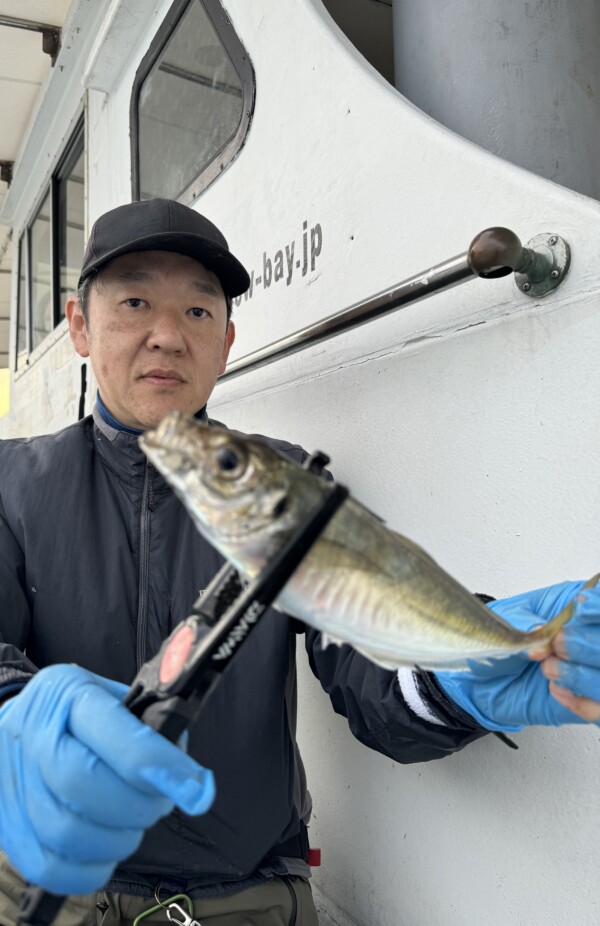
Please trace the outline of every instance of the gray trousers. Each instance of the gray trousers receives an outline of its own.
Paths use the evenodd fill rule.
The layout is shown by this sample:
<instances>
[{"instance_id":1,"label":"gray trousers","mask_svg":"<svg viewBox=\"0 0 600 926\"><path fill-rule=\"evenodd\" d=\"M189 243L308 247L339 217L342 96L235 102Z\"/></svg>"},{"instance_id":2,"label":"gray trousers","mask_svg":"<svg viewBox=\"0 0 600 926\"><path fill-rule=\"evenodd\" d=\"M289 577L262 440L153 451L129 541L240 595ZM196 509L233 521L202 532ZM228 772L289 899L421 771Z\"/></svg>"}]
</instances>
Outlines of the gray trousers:
<instances>
[{"instance_id":1,"label":"gray trousers","mask_svg":"<svg viewBox=\"0 0 600 926\"><path fill-rule=\"evenodd\" d=\"M228 897L215 899L194 899L193 904L193 918L203 926L319 926L309 882L299 877L280 878L246 889ZM139 915L156 905L152 898L100 891L93 894L68 896L55 922L55 926L131 926ZM25 883L0 851L0 926L15 926L20 901ZM170 926L165 909L159 909L140 920L139 926ZM187 912L186 902L179 900L179 905Z\"/></svg>"}]
</instances>

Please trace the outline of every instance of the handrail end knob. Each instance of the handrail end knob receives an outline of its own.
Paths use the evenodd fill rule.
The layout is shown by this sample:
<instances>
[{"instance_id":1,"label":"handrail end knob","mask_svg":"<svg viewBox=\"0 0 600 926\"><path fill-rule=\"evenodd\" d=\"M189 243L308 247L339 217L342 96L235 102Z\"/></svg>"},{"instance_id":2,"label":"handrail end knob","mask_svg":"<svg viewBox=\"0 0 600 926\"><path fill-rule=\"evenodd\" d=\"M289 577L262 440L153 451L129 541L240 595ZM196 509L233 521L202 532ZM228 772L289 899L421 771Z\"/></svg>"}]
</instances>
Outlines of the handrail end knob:
<instances>
[{"instance_id":1,"label":"handrail end knob","mask_svg":"<svg viewBox=\"0 0 600 926\"><path fill-rule=\"evenodd\" d=\"M467 255L467 260L474 274L486 278L495 278L508 275L522 265L523 259L523 247L519 238L512 230L502 227L492 227L481 232L474 238L469 247Z\"/></svg>"}]
</instances>

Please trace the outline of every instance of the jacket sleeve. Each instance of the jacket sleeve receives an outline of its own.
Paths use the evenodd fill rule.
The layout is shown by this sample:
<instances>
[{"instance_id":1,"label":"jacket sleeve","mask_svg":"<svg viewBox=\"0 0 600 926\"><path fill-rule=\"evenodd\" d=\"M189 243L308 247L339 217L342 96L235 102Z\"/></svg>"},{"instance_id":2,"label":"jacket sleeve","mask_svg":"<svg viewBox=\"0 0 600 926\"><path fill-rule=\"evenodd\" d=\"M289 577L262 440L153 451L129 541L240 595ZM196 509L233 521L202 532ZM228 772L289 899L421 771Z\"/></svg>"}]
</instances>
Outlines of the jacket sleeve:
<instances>
[{"instance_id":1,"label":"jacket sleeve","mask_svg":"<svg viewBox=\"0 0 600 926\"><path fill-rule=\"evenodd\" d=\"M435 719L430 721L420 716L411 709L403 696L396 672L380 668L347 645L338 646L333 643L323 650L319 631L306 627L306 646L312 670L329 696L336 712L346 717L352 733L360 742L398 762L406 764L441 758L458 750L489 732L482 728L461 711L454 711L451 704L434 704L429 691L429 700Z\"/></svg>"},{"instance_id":2,"label":"jacket sleeve","mask_svg":"<svg viewBox=\"0 0 600 926\"><path fill-rule=\"evenodd\" d=\"M23 553L7 522L0 497L0 698L19 689L37 672L37 668L27 657L24 652L31 624L31 610L25 591L25 567Z\"/></svg>"}]
</instances>

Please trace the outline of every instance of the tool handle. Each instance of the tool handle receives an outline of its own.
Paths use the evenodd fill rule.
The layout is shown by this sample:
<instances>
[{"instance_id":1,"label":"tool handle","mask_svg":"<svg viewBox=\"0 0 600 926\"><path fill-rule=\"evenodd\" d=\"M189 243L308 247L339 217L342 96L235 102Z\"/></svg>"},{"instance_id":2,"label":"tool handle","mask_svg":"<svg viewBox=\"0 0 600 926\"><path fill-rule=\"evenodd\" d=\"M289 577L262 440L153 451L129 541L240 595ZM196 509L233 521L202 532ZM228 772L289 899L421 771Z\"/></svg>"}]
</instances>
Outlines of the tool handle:
<instances>
[{"instance_id":1,"label":"tool handle","mask_svg":"<svg viewBox=\"0 0 600 926\"><path fill-rule=\"evenodd\" d=\"M178 697L172 697L161 701L157 701L146 708L140 717L142 721L173 743L177 743L196 715L198 703L198 699L194 697L185 700Z\"/></svg>"},{"instance_id":2,"label":"tool handle","mask_svg":"<svg viewBox=\"0 0 600 926\"><path fill-rule=\"evenodd\" d=\"M53 923L61 908L66 898L64 896L51 893L40 887L33 885L28 885L23 894L15 926L49 926Z\"/></svg>"}]
</instances>

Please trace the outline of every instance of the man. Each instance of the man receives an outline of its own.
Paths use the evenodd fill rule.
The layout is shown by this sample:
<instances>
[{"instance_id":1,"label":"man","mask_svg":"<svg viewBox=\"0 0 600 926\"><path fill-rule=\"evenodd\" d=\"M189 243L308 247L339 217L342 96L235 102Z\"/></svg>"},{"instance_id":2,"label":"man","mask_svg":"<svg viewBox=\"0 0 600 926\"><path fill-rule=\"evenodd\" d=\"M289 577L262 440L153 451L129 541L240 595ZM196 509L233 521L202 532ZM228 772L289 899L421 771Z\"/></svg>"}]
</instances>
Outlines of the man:
<instances>
[{"instance_id":1,"label":"man","mask_svg":"<svg viewBox=\"0 0 600 926\"><path fill-rule=\"evenodd\" d=\"M305 628L279 613L267 612L189 731L185 753L139 722L121 703L135 672L153 654L220 567L221 560L196 531L178 500L140 451L136 437L174 408L208 421L206 404L235 339L230 300L248 287L248 276L219 231L201 215L173 201L154 200L122 206L102 216L94 226L85 254L78 295L67 302L67 318L76 352L90 359L100 388L94 415L52 436L0 443L0 699L0 843L6 854L0 864L0 926L14 923L25 879L70 897L56 921L63 924L128 923L154 904L154 895L188 894L202 926L255 924L317 924L309 888L305 830L311 806L295 741L295 639ZM564 584L491 605L516 625L527 627L547 620L578 594L577 614L541 664L520 656L464 673L385 672L345 646L321 649L319 633L306 629L306 645L312 668L359 740L401 762L424 761L452 753L493 729L502 734L530 723L553 724L599 720L600 711L600 594L596 588L580 594L582 582ZM300 462L305 456L299 447L271 440L279 451ZM166 921L162 910L146 923Z\"/></svg>"}]
</instances>

